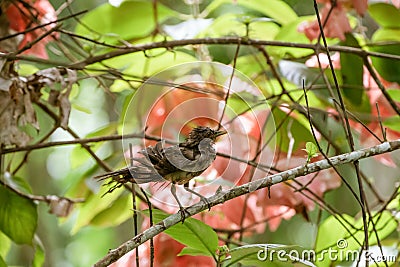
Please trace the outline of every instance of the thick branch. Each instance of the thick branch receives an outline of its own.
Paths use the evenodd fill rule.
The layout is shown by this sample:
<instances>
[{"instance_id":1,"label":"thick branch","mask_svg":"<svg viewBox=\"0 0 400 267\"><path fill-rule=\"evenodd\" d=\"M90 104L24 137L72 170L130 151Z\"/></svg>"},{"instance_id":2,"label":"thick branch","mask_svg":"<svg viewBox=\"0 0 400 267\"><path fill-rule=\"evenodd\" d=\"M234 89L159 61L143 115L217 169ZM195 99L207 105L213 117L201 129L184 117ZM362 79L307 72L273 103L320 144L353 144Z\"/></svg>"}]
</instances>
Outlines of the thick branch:
<instances>
[{"instance_id":1,"label":"thick branch","mask_svg":"<svg viewBox=\"0 0 400 267\"><path fill-rule=\"evenodd\" d=\"M257 47L264 46L291 47L307 49L326 52L326 48L318 44L310 44L276 41L270 41L236 37L222 37L218 38L210 38L190 39L167 41L157 42L128 46L126 48L118 49L102 54L90 57L80 62L74 63L67 66L72 69L82 69L91 64L112 58L131 53L144 51L159 48L166 48L168 49L188 45L207 44L214 45L218 44L223 45L231 44L253 46ZM358 48L346 46L329 46L329 50L356 54L360 56L371 56L395 59L400 59L400 56L396 55L368 51Z\"/></svg>"},{"instance_id":2,"label":"thick branch","mask_svg":"<svg viewBox=\"0 0 400 267\"><path fill-rule=\"evenodd\" d=\"M270 187L273 185L325 169L336 166L354 162L366 158L381 154L387 153L396 150L400 148L400 139L383 143L379 145L354 151L336 156L303 166L298 167L254 181L248 183L240 186L235 187L229 190L219 192L213 196L207 198L208 202L211 206L216 206L236 197L250 193L262 188ZM158 234L178 223L182 220L180 213L172 215L121 245L117 249L110 250L108 254L94 265L95 267L106 266L116 261L124 255ZM187 214L191 216L196 214L208 208L206 203L202 202L186 208Z\"/></svg>"},{"instance_id":3,"label":"thick branch","mask_svg":"<svg viewBox=\"0 0 400 267\"><path fill-rule=\"evenodd\" d=\"M254 47L265 46L290 47L308 49L315 51L327 52L325 48L318 44L310 44L276 41L259 40L236 37L221 37L219 38L208 38L192 39L178 40L158 42L128 46L125 48L118 49L102 54L90 57L79 62L72 63L55 60L44 59L33 57L20 55L6 54L0 54L0 58L4 58L10 60L22 60L36 62L51 65L62 66L74 69L83 69L88 65L119 56L136 52L140 52L158 48L164 48L169 49L182 46L204 44L216 45L239 44L247 46L256 46ZM329 46L329 50L332 51L356 54L362 57L369 56L399 60L400 60L400 56L398 55L387 54L378 52L368 51L358 48L346 46L337 46Z\"/></svg>"}]
</instances>

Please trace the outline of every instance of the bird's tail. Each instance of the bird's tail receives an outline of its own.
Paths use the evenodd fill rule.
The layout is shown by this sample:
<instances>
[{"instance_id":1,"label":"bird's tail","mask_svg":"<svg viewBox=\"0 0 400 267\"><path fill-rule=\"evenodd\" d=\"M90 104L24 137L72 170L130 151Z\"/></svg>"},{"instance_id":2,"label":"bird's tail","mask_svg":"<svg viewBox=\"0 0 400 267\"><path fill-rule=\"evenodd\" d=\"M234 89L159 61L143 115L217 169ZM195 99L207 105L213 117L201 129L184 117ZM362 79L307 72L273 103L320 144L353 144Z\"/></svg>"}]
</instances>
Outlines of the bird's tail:
<instances>
[{"instance_id":1,"label":"bird's tail","mask_svg":"<svg viewBox=\"0 0 400 267\"><path fill-rule=\"evenodd\" d=\"M116 180L127 180L124 182L128 182L132 177L128 168L125 168L123 169L111 172L106 173L101 175L96 176L93 178L101 181L104 180L108 178L112 178Z\"/></svg>"},{"instance_id":2,"label":"bird's tail","mask_svg":"<svg viewBox=\"0 0 400 267\"><path fill-rule=\"evenodd\" d=\"M110 178L115 182L122 184L129 182L134 183L140 184L152 182L166 182L157 172L153 167L150 167L141 162L143 165L130 167L96 176L94 178L101 181Z\"/></svg>"}]
</instances>

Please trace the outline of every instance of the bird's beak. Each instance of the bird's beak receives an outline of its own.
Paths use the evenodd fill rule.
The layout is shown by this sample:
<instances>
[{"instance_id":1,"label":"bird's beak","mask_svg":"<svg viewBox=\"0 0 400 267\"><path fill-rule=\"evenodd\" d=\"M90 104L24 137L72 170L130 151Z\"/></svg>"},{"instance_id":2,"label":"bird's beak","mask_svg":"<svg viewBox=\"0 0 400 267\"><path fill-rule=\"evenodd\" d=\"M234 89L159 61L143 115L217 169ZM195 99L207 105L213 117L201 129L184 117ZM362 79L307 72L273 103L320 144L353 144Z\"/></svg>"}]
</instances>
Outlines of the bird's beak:
<instances>
[{"instance_id":1,"label":"bird's beak","mask_svg":"<svg viewBox=\"0 0 400 267\"><path fill-rule=\"evenodd\" d=\"M227 134L227 131L216 131L215 133L215 137L221 136L222 135Z\"/></svg>"}]
</instances>

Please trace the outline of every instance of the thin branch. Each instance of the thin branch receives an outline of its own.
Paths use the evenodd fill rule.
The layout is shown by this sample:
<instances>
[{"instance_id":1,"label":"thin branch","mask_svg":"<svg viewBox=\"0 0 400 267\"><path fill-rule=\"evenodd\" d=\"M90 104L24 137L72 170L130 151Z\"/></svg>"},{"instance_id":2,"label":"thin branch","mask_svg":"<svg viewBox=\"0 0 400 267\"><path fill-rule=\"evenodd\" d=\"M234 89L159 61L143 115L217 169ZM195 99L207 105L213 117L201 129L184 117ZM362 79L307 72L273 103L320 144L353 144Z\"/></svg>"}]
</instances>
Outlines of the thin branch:
<instances>
[{"instance_id":1,"label":"thin branch","mask_svg":"<svg viewBox=\"0 0 400 267\"><path fill-rule=\"evenodd\" d=\"M363 57L364 63L370 74L378 86L378 87L381 91L383 95L390 105L395 112L399 115L400 115L400 109L399 107L389 94L384 86L380 80L378 76L368 60L367 56Z\"/></svg>"},{"instance_id":2,"label":"thin branch","mask_svg":"<svg viewBox=\"0 0 400 267\"><path fill-rule=\"evenodd\" d=\"M98 142L118 140L133 138L144 138L148 140L160 141L160 138L153 136L146 135L142 134L137 134L133 134L119 135L113 135L105 136L90 138L79 138L72 140L61 141L57 141L42 143L20 147L10 148L6 148L1 151L1 154L5 154L24 151L28 151L46 148L57 146L68 145L81 144L85 144Z\"/></svg>"},{"instance_id":3,"label":"thin branch","mask_svg":"<svg viewBox=\"0 0 400 267\"><path fill-rule=\"evenodd\" d=\"M85 201L85 199L81 198L76 199L72 199L64 197L60 197L52 195L48 195L44 196L40 195L36 195L24 193L0 180L0 184L4 186L8 189L12 191L18 195L24 198L34 201L38 201L43 202L50 203L54 197L58 198L59 199L64 199L72 203L81 203Z\"/></svg>"},{"instance_id":4,"label":"thin branch","mask_svg":"<svg viewBox=\"0 0 400 267\"><path fill-rule=\"evenodd\" d=\"M15 37L19 35L28 33L47 26L55 23L59 23L60 22L86 13L87 11L88 10L84 10L67 16L53 21L30 28L23 31L22 31L12 34L2 37L0 37L0 42L7 39Z\"/></svg>"},{"instance_id":5,"label":"thin branch","mask_svg":"<svg viewBox=\"0 0 400 267\"><path fill-rule=\"evenodd\" d=\"M166 48L168 49L181 46L203 44L211 44L215 45L218 44L222 45L231 44L238 44L257 47L262 46L292 47L322 51L326 52L326 48L325 48L319 44L309 44L288 42L276 41L255 40L253 39L233 37L224 37L222 38L208 38L190 39L167 41L136 45L134 46L116 50L95 56L86 59L80 62L70 64L69 67L77 69L82 69L86 66L91 64L105 60L119 56L135 52L139 52L159 48ZM329 50L356 54L362 56L371 56L387 58L400 60L400 56L396 55L374 52L362 50L364 49L345 46L329 46Z\"/></svg>"},{"instance_id":6,"label":"thin branch","mask_svg":"<svg viewBox=\"0 0 400 267\"><path fill-rule=\"evenodd\" d=\"M95 56L92 56L79 62L72 63L27 56L8 54L0 54L0 58L4 58L10 60L22 60L30 62L35 62L50 65L54 65L72 68L75 69L82 69L91 64L116 57L136 52L142 52L148 50L159 48L164 48L169 49L189 45L207 44L214 45L219 45L236 44L241 43L241 45L258 47L259 46L286 47L309 49L315 51L319 51L326 52L326 49L319 44L311 44L275 41L258 40L245 38L229 37L223 37L219 38L208 38L190 39L167 41L136 45L122 49L116 50ZM382 58L400 60L400 56L396 55L377 52L367 51L360 48L332 45L334 46L329 46L329 50L332 51L356 54L362 57L372 56Z\"/></svg>"}]
</instances>

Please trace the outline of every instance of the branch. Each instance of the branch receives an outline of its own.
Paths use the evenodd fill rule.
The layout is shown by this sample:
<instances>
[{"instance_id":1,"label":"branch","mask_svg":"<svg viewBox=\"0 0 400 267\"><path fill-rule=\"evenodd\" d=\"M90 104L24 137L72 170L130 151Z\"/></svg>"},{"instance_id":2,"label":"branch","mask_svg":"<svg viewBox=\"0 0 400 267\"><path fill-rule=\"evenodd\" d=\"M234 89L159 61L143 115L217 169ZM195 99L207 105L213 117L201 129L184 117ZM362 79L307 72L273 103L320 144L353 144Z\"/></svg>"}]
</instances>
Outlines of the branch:
<instances>
[{"instance_id":1,"label":"branch","mask_svg":"<svg viewBox=\"0 0 400 267\"><path fill-rule=\"evenodd\" d=\"M56 146L68 145L81 144L93 143L98 142L118 140L126 139L131 138L144 138L148 140L160 141L159 137L152 136L141 134L128 134L124 135L113 135L97 137L89 138L78 138L73 140L59 141L55 141L24 146L23 147L5 148L0 151L0 155L5 154L24 151L28 151Z\"/></svg>"},{"instance_id":2,"label":"branch","mask_svg":"<svg viewBox=\"0 0 400 267\"><path fill-rule=\"evenodd\" d=\"M394 151L400 148L400 139L383 143L379 145L354 151L336 156L303 166L301 166L276 174L232 188L232 189L219 192L206 199L210 206L216 206L236 197L250 193L260 189L268 187L309 174L332 167L354 162L369 157ZM130 251L169 228L182 221L181 214L177 213L170 216L154 226L147 229L142 233L122 244L117 248L112 250L102 259L95 263L95 267L107 266L117 260ZM185 217L192 216L208 208L207 203L201 202L187 208L185 213Z\"/></svg>"},{"instance_id":3,"label":"branch","mask_svg":"<svg viewBox=\"0 0 400 267\"><path fill-rule=\"evenodd\" d=\"M210 38L188 39L168 41L156 42L136 45L116 50L106 53L90 57L80 62L70 64L68 67L74 69L82 69L86 66L91 64L130 53L144 51L159 48L164 48L168 49L181 46L202 44L217 45L238 44L257 47L262 46L267 46L288 47L308 49L315 51L322 51L326 52L326 48L318 44L309 44L278 41L269 41L245 38L237 37L222 37L218 38ZM329 50L356 54L360 56L372 56L400 60L400 56L389 54L376 52L366 51L360 48L345 46L329 46Z\"/></svg>"},{"instance_id":4,"label":"branch","mask_svg":"<svg viewBox=\"0 0 400 267\"><path fill-rule=\"evenodd\" d=\"M102 54L90 57L79 62L72 63L63 61L44 59L34 57L10 54L11 53L5 54L0 53L0 59L3 58L10 60L21 60L40 63L48 65L53 65L66 67L80 70L91 64L123 55L138 52L159 48L164 48L169 49L189 45L206 44L213 45L242 44L241 45L258 47L260 46L287 47L309 49L315 51L327 52L325 48L319 44L311 44L276 41L271 41L251 39L238 37L221 37L219 38L211 38L189 39L168 41L156 42L152 43L135 45L115 50ZM398 60L400 60L400 56L396 55L377 52L367 51L360 48L333 45L328 47L330 51L349 53L357 54L361 57L370 56Z\"/></svg>"},{"instance_id":5,"label":"branch","mask_svg":"<svg viewBox=\"0 0 400 267\"><path fill-rule=\"evenodd\" d=\"M8 189L12 191L21 197L28 199L32 201L38 201L47 203L50 208L49 213L55 214L58 217L65 217L69 215L72 210L73 206L77 203L81 203L86 200L82 198L72 199L65 197L61 197L54 195L45 195L47 196L28 194L30 193L25 193L11 186L0 180L0 185L4 186Z\"/></svg>"}]
</instances>

